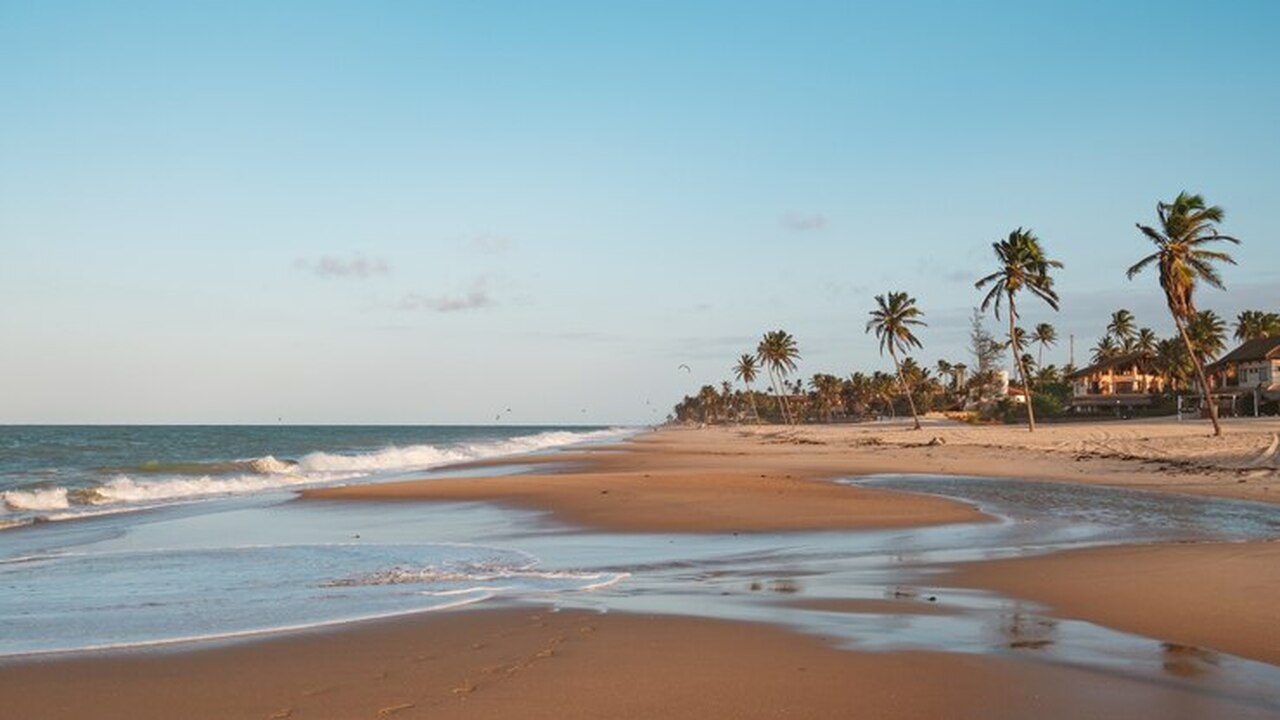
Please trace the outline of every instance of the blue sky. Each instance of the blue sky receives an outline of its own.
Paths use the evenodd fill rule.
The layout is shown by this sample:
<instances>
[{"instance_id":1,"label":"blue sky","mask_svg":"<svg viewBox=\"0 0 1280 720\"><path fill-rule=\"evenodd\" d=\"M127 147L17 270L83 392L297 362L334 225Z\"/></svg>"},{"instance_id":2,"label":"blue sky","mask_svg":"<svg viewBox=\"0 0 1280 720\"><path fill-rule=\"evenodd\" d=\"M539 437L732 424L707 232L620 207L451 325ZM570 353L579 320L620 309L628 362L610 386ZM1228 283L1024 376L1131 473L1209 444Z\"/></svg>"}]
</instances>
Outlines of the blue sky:
<instances>
[{"instance_id":1,"label":"blue sky","mask_svg":"<svg viewBox=\"0 0 1280 720\"><path fill-rule=\"evenodd\" d=\"M1054 321L1065 341L1048 355L1063 364L1072 332L1080 360L1119 306L1162 334L1171 331L1153 275L1128 283L1122 270L1149 250L1133 225L1154 220L1154 204L1186 188L1227 209L1223 230L1243 239L1225 294L1206 290L1200 303L1229 317L1246 308L1280 309L1280 221L1272 210L1280 187L1279 3L900 3L810 2L635 3L0 2L0 422L491 422L655 422L683 394L729 377L729 366L767 330L786 328L800 343L803 375L889 367L862 328L876 293L906 289L927 313L920 360L963 360L975 279L993 268L990 244L1018 226L1031 227L1065 267L1059 275L1062 313L1028 306L1026 322Z\"/></svg>"}]
</instances>

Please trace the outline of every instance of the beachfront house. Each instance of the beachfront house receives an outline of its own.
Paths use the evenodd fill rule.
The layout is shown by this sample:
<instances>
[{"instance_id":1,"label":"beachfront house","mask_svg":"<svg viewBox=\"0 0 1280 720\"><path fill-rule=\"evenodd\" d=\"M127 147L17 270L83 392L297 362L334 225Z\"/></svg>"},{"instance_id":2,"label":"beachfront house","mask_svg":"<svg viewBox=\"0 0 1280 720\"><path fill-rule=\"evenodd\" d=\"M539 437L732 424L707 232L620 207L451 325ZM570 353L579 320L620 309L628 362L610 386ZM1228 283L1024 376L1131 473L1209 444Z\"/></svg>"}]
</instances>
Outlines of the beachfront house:
<instances>
[{"instance_id":1,"label":"beachfront house","mask_svg":"<svg viewBox=\"0 0 1280 720\"><path fill-rule=\"evenodd\" d=\"M1070 374L1066 379L1071 384L1072 396L1069 405L1079 412L1094 411L1105 408L1121 409L1149 406L1154 396L1164 392L1164 379L1150 370L1146 357L1140 353L1128 353L1104 360Z\"/></svg>"},{"instance_id":2,"label":"beachfront house","mask_svg":"<svg viewBox=\"0 0 1280 720\"><path fill-rule=\"evenodd\" d=\"M1230 398L1233 409L1247 413L1257 414L1264 403L1280 401L1280 337L1269 337L1247 341L1206 368L1217 395Z\"/></svg>"}]
</instances>

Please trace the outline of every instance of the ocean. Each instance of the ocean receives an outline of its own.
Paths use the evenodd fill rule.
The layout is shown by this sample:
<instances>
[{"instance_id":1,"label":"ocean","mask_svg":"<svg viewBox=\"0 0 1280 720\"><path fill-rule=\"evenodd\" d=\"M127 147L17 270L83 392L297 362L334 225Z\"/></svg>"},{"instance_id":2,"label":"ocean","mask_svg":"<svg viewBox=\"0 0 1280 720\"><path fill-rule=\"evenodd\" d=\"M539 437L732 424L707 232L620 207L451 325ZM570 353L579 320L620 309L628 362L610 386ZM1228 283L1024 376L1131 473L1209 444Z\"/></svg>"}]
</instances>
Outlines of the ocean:
<instances>
[{"instance_id":1,"label":"ocean","mask_svg":"<svg viewBox=\"0 0 1280 720\"><path fill-rule=\"evenodd\" d=\"M620 581L626 573L545 569L538 557L501 541L513 526L539 524L531 514L476 504L351 504L295 501L298 488L428 477L445 465L617 440L637 431L624 428L545 426L5 426L0 428L0 628L0 656L155 644L246 635L459 606L499 597L547 596L596 588Z\"/></svg>"},{"instance_id":2,"label":"ocean","mask_svg":"<svg viewBox=\"0 0 1280 720\"><path fill-rule=\"evenodd\" d=\"M576 443L615 439L629 432L620 428L539 426L0 426L0 528L34 522L72 520L100 514L136 511L168 504L283 489L386 479L447 464L552 449Z\"/></svg>"}]
</instances>

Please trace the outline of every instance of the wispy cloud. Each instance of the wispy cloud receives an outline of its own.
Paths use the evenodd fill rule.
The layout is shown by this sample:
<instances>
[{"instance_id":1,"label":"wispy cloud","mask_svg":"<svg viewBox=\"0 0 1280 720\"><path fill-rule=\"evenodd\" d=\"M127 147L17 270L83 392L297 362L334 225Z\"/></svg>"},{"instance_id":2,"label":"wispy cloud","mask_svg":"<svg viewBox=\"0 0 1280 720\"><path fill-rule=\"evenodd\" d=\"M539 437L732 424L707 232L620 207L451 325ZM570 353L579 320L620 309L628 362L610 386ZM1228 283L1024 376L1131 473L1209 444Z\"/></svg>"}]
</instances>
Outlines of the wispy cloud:
<instances>
[{"instance_id":1,"label":"wispy cloud","mask_svg":"<svg viewBox=\"0 0 1280 720\"><path fill-rule=\"evenodd\" d=\"M918 275L931 280L940 280L947 283L960 284L966 284L974 282L980 276L978 272L952 266L945 265L931 258L923 258L917 261L916 271Z\"/></svg>"},{"instance_id":2,"label":"wispy cloud","mask_svg":"<svg viewBox=\"0 0 1280 720\"><path fill-rule=\"evenodd\" d=\"M821 213L809 214L805 214L792 212L785 215L782 220L783 226L795 232L812 232L825 230L829 225L827 217Z\"/></svg>"},{"instance_id":3,"label":"wispy cloud","mask_svg":"<svg viewBox=\"0 0 1280 720\"><path fill-rule=\"evenodd\" d=\"M396 308L403 311L416 311L423 310L446 313L481 309L494 306L496 303L489 293L482 278L476 280L466 293L453 295L427 296L415 293L408 295L400 301Z\"/></svg>"},{"instance_id":4,"label":"wispy cloud","mask_svg":"<svg viewBox=\"0 0 1280 720\"><path fill-rule=\"evenodd\" d=\"M486 254L501 254L511 250L514 246L514 241L507 237L491 233L480 233L468 239L467 246L471 249L478 252Z\"/></svg>"},{"instance_id":5,"label":"wispy cloud","mask_svg":"<svg viewBox=\"0 0 1280 720\"><path fill-rule=\"evenodd\" d=\"M347 278L366 279L371 277L389 274L390 268L385 260L360 256L346 258L328 255L324 255L316 259L298 258L294 264L296 268L326 278Z\"/></svg>"}]
</instances>

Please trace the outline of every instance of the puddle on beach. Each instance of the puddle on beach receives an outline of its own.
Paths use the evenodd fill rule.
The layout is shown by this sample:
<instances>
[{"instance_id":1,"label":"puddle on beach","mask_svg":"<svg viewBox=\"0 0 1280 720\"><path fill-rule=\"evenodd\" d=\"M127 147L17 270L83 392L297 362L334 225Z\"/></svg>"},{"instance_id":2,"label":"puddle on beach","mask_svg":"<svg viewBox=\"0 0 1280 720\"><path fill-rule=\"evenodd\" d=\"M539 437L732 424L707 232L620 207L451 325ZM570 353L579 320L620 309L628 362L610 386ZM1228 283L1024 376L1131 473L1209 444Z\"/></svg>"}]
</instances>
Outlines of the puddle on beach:
<instances>
[{"instance_id":1,"label":"puddle on beach","mask_svg":"<svg viewBox=\"0 0 1280 720\"><path fill-rule=\"evenodd\" d=\"M1068 485L985 479L883 476L848 482L952 497L976 504L1000 519L994 523L876 531L673 535L600 533L558 526L545 515L476 503L438 504L296 501L284 494L173 508L139 517L110 517L7 533L0 551L0 656L99 645L134 645L194 636L211 637L417 611L472 602L550 602L560 608L681 614L781 624L862 650L917 649L989 654L1174 685L1246 707L1280 714L1280 667L1051 617L1042 607L986 592L934 586L930 580L950 564L1095 545L1166 540L1245 540L1280 536L1280 506Z\"/></svg>"}]
</instances>

